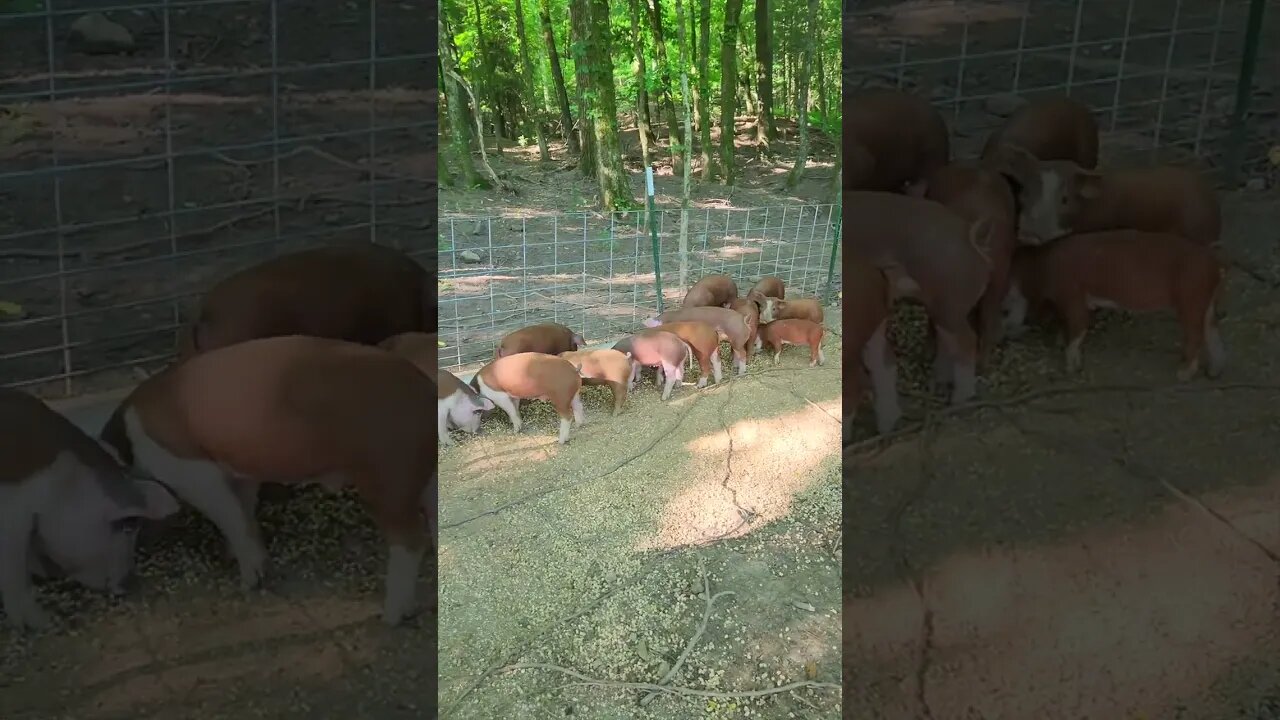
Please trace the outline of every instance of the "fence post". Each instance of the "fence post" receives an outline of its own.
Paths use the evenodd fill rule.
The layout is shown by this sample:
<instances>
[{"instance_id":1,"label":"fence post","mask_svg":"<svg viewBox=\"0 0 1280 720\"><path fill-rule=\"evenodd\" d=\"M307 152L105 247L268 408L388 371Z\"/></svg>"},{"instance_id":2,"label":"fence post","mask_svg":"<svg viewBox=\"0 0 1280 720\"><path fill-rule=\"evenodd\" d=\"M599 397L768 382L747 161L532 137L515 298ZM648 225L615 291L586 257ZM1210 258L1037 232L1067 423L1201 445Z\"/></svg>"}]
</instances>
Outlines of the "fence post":
<instances>
[{"instance_id":1,"label":"fence post","mask_svg":"<svg viewBox=\"0 0 1280 720\"><path fill-rule=\"evenodd\" d=\"M1251 99L1252 85L1256 67L1266 0L1251 0L1245 39L1237 85L1235 105L1231 122L1231 129L1227 154L1226 180L1229 188L1236 186L1243 161L1243 153L1246 140L1246 119Z\"/></svg>"},{"instance_id":2,"label":"fence post","mask_svg":"<svg viewBox=\"0 0 1280 720\"><path fill-rule=\"evenodd\" d=\"M840 211L841 207L838 202L834 207L836 214L834 221L834 231L832 241L832 248L828 268L828 275L824 292L824 299L826 304L830 304L832 299L832 288L834 277L834 271L837 255L840 247L842 226L841 223L842 216Z\"/></svg>"},{"instance_id":3,"label":"fence post","mask_svg":"<svg viewBox=\"0 0 1280 720\"><path fill-rule=\"evenodd\" d=\"M652 244L655 274L655 283L657 294L657 309L659 314L664 313L664 302L660 263L660 248L657 228L652 167L648 165L645 169L646 189L646 202L648 213L648 221Z\"/></svg>"}]
</instances>

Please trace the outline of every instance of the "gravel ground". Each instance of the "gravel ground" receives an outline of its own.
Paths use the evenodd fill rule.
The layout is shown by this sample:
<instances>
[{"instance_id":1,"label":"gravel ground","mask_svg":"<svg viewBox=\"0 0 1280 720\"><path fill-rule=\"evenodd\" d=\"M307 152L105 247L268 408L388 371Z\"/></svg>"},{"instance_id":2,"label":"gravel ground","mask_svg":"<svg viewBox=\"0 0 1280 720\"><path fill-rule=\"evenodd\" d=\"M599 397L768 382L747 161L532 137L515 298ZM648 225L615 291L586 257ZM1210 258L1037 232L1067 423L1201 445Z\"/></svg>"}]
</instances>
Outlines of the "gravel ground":
<instances>
[{"instance_id":1,"label":"gravel ground","mask_svg":"<svg viewBox=\"0 0 1280 720\"><path fill-rule=\"evenodd\" d=\"M788 347L777 367L758 355L746 376L700 391L686 384L664 403L648 379L634 392L620 417L609 418L610 395L604 387L586 389L587 424L564 447L555 444L557 420L546 403L529 403L522 413L529 427L516 437L502 414L488 418L480 434L441 455L440 654L442 716L456 718L547 717L626 718L839 717L836 684L840 666L839 513L840 337L827 335L825 365L810 370L805 351ZM684 690L647 701L631 683L660 683L666 684ZM793 684L797 689L751 697L738 695ZM715 602L707 609L706 587Z\"/></svg>"}]
</instances>

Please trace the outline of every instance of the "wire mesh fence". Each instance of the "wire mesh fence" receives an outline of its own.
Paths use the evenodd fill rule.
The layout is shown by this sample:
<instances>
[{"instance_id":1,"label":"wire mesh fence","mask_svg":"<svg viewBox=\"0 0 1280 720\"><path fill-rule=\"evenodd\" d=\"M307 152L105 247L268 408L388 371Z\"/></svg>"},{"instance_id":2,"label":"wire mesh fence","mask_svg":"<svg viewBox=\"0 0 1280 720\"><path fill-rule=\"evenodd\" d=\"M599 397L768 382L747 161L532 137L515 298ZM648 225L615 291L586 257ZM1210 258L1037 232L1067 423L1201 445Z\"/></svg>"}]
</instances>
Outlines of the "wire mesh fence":
<instances>
[{"instance_id":1,"label":"wire mesh fence","mask_svg":"<svg viewBox=\"0 0 1280 720\"><path fill-rule=\"evenodd\" d=\"M944 111L953 132L953 155L976 156L987 136L1017 105L1018 97L1030 99L1049 94L1069 94L1096 109L1102 135L1101 155L1106 163L1168 162L1199 165L1222 179L1236 168L1248 176L1277 179L1268 151L1280 142L1278 80L1274 70L1280 57L1280 4L1272 0L965 0L949 3L917 1L845 0L843 66L846 92L859 87L900 87L926 96ZM1250 25L1263 44L1257 77L1237 102L1239 80L1250 45Z\"/></svg>"},{"instance_id":2,"label":"wire mesh fence","mask_svg":"<svg viewBox=\"0 0 1280 720\"><path fill-rule=\"evenodd\" d=\"M0 0L0 221L0 385L27 387L40 395L57 396L117 387L167 362L196 297L216 278L279 253L331 244L372 241L397 247L434 265L436 142L436 6L434 2L203 0L119 4L90 0Z\"/></svg>"},{"instance_id":3,"label":"wire mesh fence","mask_svg":"<svg viewBox=\"0 0 1280 720\"><path fill-rule=\"evenodd\" d=\"M834 281L833 269L838 272L839 205L822 204L750 208L693 209L689 210L685 279L681 280L680 209L659 209L654 216L658 250L655 264L654 240L645 213L580 213L531 217L442 217L439 252L440 366L462 370L491 358L498 339L514 329L543 322L563 323L583 335L588 343L604 342L633 332L658 309L659 285L667 309L680 302L688 286L704 275L722 273L734 277L743 293L762 276L772 275L784 280L788 297L822 295Z\"/></svg>"}]
</instances>

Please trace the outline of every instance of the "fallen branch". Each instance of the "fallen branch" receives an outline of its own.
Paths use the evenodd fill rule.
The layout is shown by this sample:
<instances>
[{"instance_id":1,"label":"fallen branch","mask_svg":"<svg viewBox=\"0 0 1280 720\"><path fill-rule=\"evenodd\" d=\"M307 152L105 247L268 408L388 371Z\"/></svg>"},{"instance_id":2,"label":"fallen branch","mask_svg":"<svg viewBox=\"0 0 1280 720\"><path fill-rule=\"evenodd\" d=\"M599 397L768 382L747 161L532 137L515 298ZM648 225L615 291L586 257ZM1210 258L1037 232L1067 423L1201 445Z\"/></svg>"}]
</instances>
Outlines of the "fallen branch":
<instances>
[{"instance_id":1,"label":"fallen branch","mask_svg":"<svg viewBox=\"0 0 1280 720\"><path fill-rule=\"evenodd\" d=\"M733 591L725 591L712 595L710 591L709 579L704 560L699 553L698 559L701 576L703 583L703 595L705 602L703 617L697 629L673 665L657 684L664 687L669 686L670 681L674 678L705 631L707 627L713 606L716 600L722 597L737 594ZM658 691L653 691L641 698L640 705L646 705L659 695Z\"/></svg>"},{"instance_id":2,"label":"fallen branch","mask_svg":"<svg viewBox=\"0 0 1280 720\"><path fill-rule=\"evenodd\" d=\"M560 673L578 679L580 685L605 688L645 690L676 695L729 700L759 698L808 688L838 690L842 687L836 683L809 681L800 681L766 689L730 692L709 691L677 686L668 686L646 683L602 680L589 677L579 672L556 665L541 663L518 663L502 667L502 672L523 669L541 669Z\"/></svg>"}]
</instances>

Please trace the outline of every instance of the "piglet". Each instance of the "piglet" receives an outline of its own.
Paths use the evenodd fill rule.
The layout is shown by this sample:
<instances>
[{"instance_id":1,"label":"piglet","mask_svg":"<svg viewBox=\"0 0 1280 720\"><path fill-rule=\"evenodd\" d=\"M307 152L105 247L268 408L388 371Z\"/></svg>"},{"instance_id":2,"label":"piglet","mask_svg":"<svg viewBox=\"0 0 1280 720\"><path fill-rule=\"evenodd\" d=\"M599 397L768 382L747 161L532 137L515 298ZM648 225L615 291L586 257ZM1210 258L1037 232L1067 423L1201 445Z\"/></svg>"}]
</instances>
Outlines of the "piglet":
<instances>
[{"instance_id":1,"label":"piglet","mask_svg":"<svg viewBox=\"0 0 1280 720\"><path fill-rule=\"evenodd\" d=\"M629 353L635 362L631 382L637 379L641 367L656 367L659 374L659 381L665 383L662 395L664 401L669 399L673 387L683 380L683 365L691 350L689 346L674 333L652 329L640 331L617 342L613 349L620 352Z\"/></svg>"},{"instance_id":2,"label":"piglet","mask_svg":"<svg viewBox=\"0 0 1280 720\"><path fill-rule=\"evenodd\" d=\"M522 425L517 404L519 400L534 399L550 401L561 419L558 442L564 445L568 440L571 424L576 423L579 427L586 422L580 394L583 379L575 366L568 361L557 356L536 352L523 352L498 358L482 367L473 379L481 395L489 399L506 413L512 422L514 432L519 433Z\"/></svg>"},{"instance_id":3,"label":"piglet","mask_svg":"<svg viewBox=\"0 0 1280 720\"><path fill-rule=\"evenodd\" d=\"M748 294L758 293L759 295L783 299L785 298L785 288L783 283L779 278L772 276L765 276L760 279L751 289Z\"/></svg>"},{"instance_id":4,"label":"piglet","mask_svg":"<svg viewBox=\"0 0 1280 720\"><path fill-rule=\"evenodd\" d=\"M580 374L584 385L607 385L611 389L614 402L612 415L617 416L626 400L633 375L633 362L629 354L611 349L573 351L560 353L559 357L568 361Z\"/></svg>"},{"instance_id":5,"label":"piglet","mask_svg":"<svg viewBox=\"0 0 1280 720\"><path fill-rule=\"evenodd\" d=\"M730 309L742 315L748 329L748 345L755 350L760 350L761 342L759 338L760 316L764 298L761 294L753 292L744 297L736 299L730 303Z\"/></svg>"},{"instance_id":6,"label":"piglet","mask_svg":"<svg viewBox=\"0 0 1280 720\"><path fill-rule=\"evenodd\" d=\"M0 600L11 625L40 629L49 626L49 617L39 604L30 581L31 573L54 567L83 586L123 595L125 583L133 574L139 520L160 520L178 511L177 503L159 483L128 477L114 458L90 436L37 398L17 390L0 388L0 505Z\"/></svg>"},{"instance_id":7,"label":"piglet","mask_svg":"<svg viewBox=\"0 0 1280 720\"><path fill-rule=\"evenodd\" d=\"M437 317L433 284L424 268L402 252L386 246L364 243L358 245L325 247L282 255L235 273L215 284L204 296L195 321L180 338L180 358L253 339L294 334L338 339L373 345L390 336L407 331L435 331Z\"/></svg>"},{"instance_id":8,"label":"piglet","mask_svg":"<svg viewBox=\"0 0 1280 720\"><path fill-rule=\"evenodd\" d=\"M1011 145L1023 148L1041 160L1067 160L1087 169L1095 168L1098 160L1099 132L1092 110L1086 105L1065 95L1057 95L1031 101L1015 111L1004 124L990 135L983 149L983 158L991 158L999 154L1001 145Z\"/></svg>"},{"instance_id":9,"label":"piglet","mask_svg":"<svg viewBox=\"0 0 1280 720\"><path fill-rule=\"evenodd\" d=\"M654 330L673 333L686 343L699 364L700 374L697 387L702 388L706 386L712 374L717 385L722 379L722 369L720 357L720 339L715 327L705 322L693 321L676 321L655 326Z\"/></svg>"},{"instance_id":10,"label":"piglet","mask_svg":"<svg viewBox=\"0 0 1280 720\"><path fill-rule=\"evenodd\" d=\"M1069 372L1077 372L1082 366L1081 346L1088 328L1090 309L1104 307L1138 311L1175 310L1183 333L1183 364L1177 374L1179 381L1188 381L1198 373L1203 355L1208 376L1217 377L1225 368L1226 354L1214 311L1222 284L1223 269L1210 250L1179 235L1124 230L1069 235L1044 247L1024 249L1016 258L1014 269L1015 290L1009 294L1010 322L1019 323L1028 308L1046 304L1054 308L1066 324L1066 364Z\"/></svg>"},{"instance_id":11,"label":"piglet","mask_svg":"<svg viewBox=\"0 0 1280 720\"><path fill-rule=\"evenodd\" d=\"M707 306L718 307L728 307L738 296L737 285L729 275L708 275L697 281L688 291L682 303L682 307L687 308Z\"/></svg>"},{"instance_id":12,"label":"piglet","mask_svg":"<svg viewBox=\"0 0 1280 720\"><path fill-rule=\"evenodd\" d=\"M1216 192L1202 175L1190 169L1172 166L1137 168L1100 173L1086 170L1069 161L1040 161L1024 150L1005 147L993 165L1013 181L1020 203L1018 226L1019 242L1025 245L1043 244L1069 234L1124 229L1177 234L1203 246L1216 246L1220 240L1221 214Z\"/></svg>"},{"instance_id":13,"label":"piglet","mask_svg":"<svg viewBox=\"0 0 1280 720\"><path fill-rule=\"evenodd\" d=\"M967 401L976 393L977 338L968 318L987 288L991 263L985 252L990 225L986 219L972 224L936 201L882 192L845 192L843 201L845 249L860 255L887 276L895 297L916 297L923 303L936 330L949 368L947 375L953 386L951 400L955 404Z\"/></svg>"},{"instance_id":14,"label":"piglet","mask_svg":"<svg viewBox=\"0 0 1280 720\"><path fill-rule=\"evenodd\" d=\"M783 346L787 344L809 346L811 357L810 367L823 364L825 359L821 344L824 331L822 325L808 320L800 319L783 319L761 326L761 337L765 345L774 352L773 362L777 363Z\"/></svg>"},{"instance_id":15,"label":"piglet","mask_svg":"<svg viewBox=\"0 0 1280 720\"><path fill-rule=\"evenodd\" d=\"M695 307L667 311L655 317L646 319L643 324L647 327L653 328L665 323L681 321L703 322L715 327L720 338L730 343L738 375L745 374L751 351L750 332L746 319L740 314L726 308L710 307Z\"/></svg>"},{"instance_id":16,"label":"piglet","mask_svg":"<svg viewBox=\"0 0 1280 720\"><path fill-rule=\"evenodd\" d=\"M577 350L585 346L584 338L566 326L554 323L542 323L513 331L502 338L496 350L495 359L520 353L533 352L555 355L564 352Z\"/></svg>"},{"instance_id":17,"label":"piglet","mask_svg":"<svg viewBox=\"0 0 1280 720\"><path fill-rule=\"evenodd\" d=\"M950 158L949 134L942 115L924 98L893 89L868 89L846 94L843 101L843 189L901 192L929 175L933 170L946 164Z\"/></svg>"},{"instance_id":18,"label":"piglet","mask_svg":"<svg viewBox=\"0 0 1280 720\"><path fill-rule=\"evenodd\" d=\"M238 561L242 585L248 590L262 583L267 557L255 514L260 483L297 484L318 483L334 491L353 484L390 546L382 619L393 626L415 613L415 587L421 560L436 533L436 445L427 401L435 392L430 378L406 359L377 348L324 338L287 336L248 341L206 352L143 380L118 406L101 433L123 462L156 478L218 527Z\"/></svg>"},{"instance_id":19,"label":"piglet","mask_svg":"<svg viewBox=\"0 0 1280 720\"><path fill-rule=\"evenodd\" d=\"M394 336L378 344L380 348L406 358L436 383L438 403L437 422L438 440L443 447L455 444L448 431L455 428L473 434L478 432L484 413L494 409L493 403L486 398L480 397L476 391L447 370L438 369L438 347L436 334L411 332Z\"/></svg>"},{"instance_id":20,"label":"piglet","mask_svg":"<svg viewBox=\"0 0 1280 720\"><path fill-rule=\"evenodd\" d=\"M818 300L809 298L786 300L766 297L762 305L760 315L760 322L768 324L779 320L794 319L804 319L819 324L823 322L824 315L821 305Z\"/></svg>"},{"instance_id":21,"label":"piglet","mask_svg":"<svg viewBox=\"0 0 1280 720\"><path fill-rule=\"evenodd\" d=\"M851 404L846 413L850 422L843 423L845 443L851 439L852 423L867 387L865 376L869 373L874 400L877 428L881 434L890 432L902 416L898 398L896 359L888 338L888 328L891 317L891 290L886 276L867 258L849 248L843 256L842 271L848 291L845 302L854 361L843 364L842 380L848 391L845 402Z\"/></svg>"}]
</instances>

